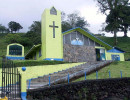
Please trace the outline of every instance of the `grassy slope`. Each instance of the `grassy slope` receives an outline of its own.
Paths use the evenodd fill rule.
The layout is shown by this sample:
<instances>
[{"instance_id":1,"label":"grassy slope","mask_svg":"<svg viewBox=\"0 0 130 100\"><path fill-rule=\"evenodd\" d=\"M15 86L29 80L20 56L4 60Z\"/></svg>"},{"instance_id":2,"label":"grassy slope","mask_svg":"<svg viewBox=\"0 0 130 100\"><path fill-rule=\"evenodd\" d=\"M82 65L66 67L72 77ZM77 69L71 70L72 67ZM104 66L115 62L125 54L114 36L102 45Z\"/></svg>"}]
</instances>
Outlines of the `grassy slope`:
<instances>
[{"instance_id":1,"label":"grassy slope","mask_svg":"<svg viewBox=\"0 0 130 100\"><path fill-rule=\"evenodd\" d=\"M8 44L5 42L5 38L6 34L1 34L0 32L0 56L6 55L6 49Z\"/></svg>"},{"instance_id":2,"label":"grassy slope","mask_svg":"<svg viewBox=\"0 0 130 100\"><path fill-rule=\"evenodd\" d=\"M125 77L130 77L130 61L127 61L123 62L114 62L110 65L99 70L98 73L98 79L102 79L109 78L109 70L111 73L111 78L117 78L121 77L120 72L121 70L122 72L122 76ZM87 79L96 79L96 73L96 72L89 75L87 75ZM81 77L81 78L74 80L74 83L76 81L80 81L85 79L85 77Z\"/></svg>"},{"instance_id":3,"label":"grassy slope","mask_svg":"<svg viewBox=\"0 0 130 100\"><path fill-rule=\"evenodd\" d=\"M6 51L8 43L6 43L6 38L5 38L7 34L5 33L0 33L0 56L6 55ZM25 47L25 54L28 52L31 47ZM16 33L14 34L19 34L21 37L21 34L24 34L22 33ZM12 33L12 35L13 35L13 34Z\"/></svg>"},{"instance_id":4,"label":"grassy slope","mask_svg":"<svg viewBox=\"0 0 130 100\"><path fill-rule=\"evenodd\" d=\"M117 47L118 47L126 52L125 55L125 59L130 59L130 37L119 37L117 38L118 42ZM112 37L100 37L100 39L101 39L112 46L114 46L114 38Z\"/></svg>"}]
</instances>

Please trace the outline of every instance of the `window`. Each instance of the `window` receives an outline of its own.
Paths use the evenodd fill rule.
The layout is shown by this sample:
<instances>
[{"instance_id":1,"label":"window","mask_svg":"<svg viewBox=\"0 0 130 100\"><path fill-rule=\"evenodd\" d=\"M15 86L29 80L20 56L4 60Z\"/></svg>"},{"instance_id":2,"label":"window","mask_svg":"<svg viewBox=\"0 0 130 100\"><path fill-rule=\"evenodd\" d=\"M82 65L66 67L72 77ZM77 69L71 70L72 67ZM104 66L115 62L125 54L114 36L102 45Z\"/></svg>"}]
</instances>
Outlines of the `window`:
<instances>
[{"instance_id":1,"label":"window","mask_svg":"<svg viewBox=\"0 0 130 100\"><path fill-rule=\"evenodd\" d=\"M50 11L50 14L53 15L57 15L57 12L55 8L53 6Z\"/></svg>"},{"instance_id":2,"label":"window","mask_svg":"<svg viewBox=\"0 0 130 100\"><path fill-rule=\"evenodd\" d=\"M118 55L111 55L112 60L116 61L120 61L120 56Z\"/></svg>"},{"instance_id":3,"label":"window","mask_svg":"<svg viewBox=\"0 0 130 100\"><path fill-rule=\"evenodd\" d=\"M13 45L9 46L9 55L22 55L22 46L16 45Z\"/></svg>"},{"instance_id":4,"label":"window","mask_svg":"<svg viewBox=\"0 0 130 100\"><path fill-rule=\"evenodd\" d=\"M83 41L81 40L78 39L80 38L77 38L71 41L72 46L73 45L84 45Z\"/></svg>"}]
</instances>

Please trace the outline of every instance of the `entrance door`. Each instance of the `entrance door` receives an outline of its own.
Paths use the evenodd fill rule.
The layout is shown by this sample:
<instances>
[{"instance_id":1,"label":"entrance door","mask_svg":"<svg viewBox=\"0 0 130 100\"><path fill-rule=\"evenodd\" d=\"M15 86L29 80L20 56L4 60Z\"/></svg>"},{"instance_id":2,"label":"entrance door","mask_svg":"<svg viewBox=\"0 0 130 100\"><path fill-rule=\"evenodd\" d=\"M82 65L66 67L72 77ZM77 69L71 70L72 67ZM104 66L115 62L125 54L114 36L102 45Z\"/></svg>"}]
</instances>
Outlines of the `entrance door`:
<instances>
[{"instance_id":1,"label":"entrance door","mask_svg":"<svg viewBox=\"0 0 130 100\"><path fill-rule=\"evenodd\" d=\"M105 53L105 49L96 49L96 55L97 61L101 61L106 60Z\"/></svg>"},{"instance_id":2,"label":"entrance door","mask_svg":"<svg viewBox=\"0 0 130 100\"><path fill-rule=\"evenodd\" d=\"M100 49L96 49L96 57L97 61L100 61Z\"/></svg>"}]
</instances>

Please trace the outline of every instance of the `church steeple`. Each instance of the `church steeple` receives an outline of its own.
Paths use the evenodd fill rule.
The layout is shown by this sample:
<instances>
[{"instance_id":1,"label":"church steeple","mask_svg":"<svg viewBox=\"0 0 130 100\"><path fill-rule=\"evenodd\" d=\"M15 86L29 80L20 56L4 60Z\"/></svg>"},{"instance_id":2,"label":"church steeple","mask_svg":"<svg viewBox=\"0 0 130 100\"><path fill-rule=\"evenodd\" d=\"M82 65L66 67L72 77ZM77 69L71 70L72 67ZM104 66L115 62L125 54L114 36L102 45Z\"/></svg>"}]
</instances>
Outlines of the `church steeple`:
<instances>
[{"instance_id":1,"label":"church steeple","mask_svg":"<svg viewBox=\"0 0 130 100\"><path fill-rule=\"evenodd\" d=\"M61 12L57 10L53 7L50 9L45 9L44 13L42 15L42 33L41 38L42 36L41 40L42 38L41 42L42 40L42 55L44 60L57 60L62 61L63 59L63 40L61 30Z\"/></svg>"}]
</instances>

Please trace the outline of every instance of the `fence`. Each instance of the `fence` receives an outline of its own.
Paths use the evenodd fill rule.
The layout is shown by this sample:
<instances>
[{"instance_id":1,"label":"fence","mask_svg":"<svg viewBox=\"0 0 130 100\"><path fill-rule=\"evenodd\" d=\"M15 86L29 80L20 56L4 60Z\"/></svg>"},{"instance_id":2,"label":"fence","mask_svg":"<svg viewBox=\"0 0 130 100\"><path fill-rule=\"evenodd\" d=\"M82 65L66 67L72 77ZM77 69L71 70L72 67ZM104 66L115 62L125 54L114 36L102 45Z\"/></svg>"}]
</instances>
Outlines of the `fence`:
<instances>
[{"instance_id":1,"label":"fence","mask_svg":"<svg viewBox=\"0 0 130 100\"><path fill-rule=\"evenodd\" d=\"M16 100L18 98L20 98L21 92L21 76L19 72L18 71L17 66L16 68L13 62L14 61L9 60L4 57L2 59L2 87L0 88L1 90L1 98L4 98L5 96L9 99L7 100L13 100L11 99Z\"/></svg>"},{"instance_id":2,"label":"fence","mask_svg":"<svg viewBox=\"0 0 130 100\"><path fill-rule=\"evenodd\" d=\"M48 79L48 85L51 86L51 76L49 76ZM69 85L70 81L70 75L68 73L67 78L67 82ZM87 80L87 73L85 71L84 76L84 80ZM124 77L123 76L122 71L120 71L120 78ZM96 71L96 76L95 76L97 80L98 78L98 71ZM110 71L108 72L109 78L111 78L111 72Z\"/></svg>"}]
</instances>

